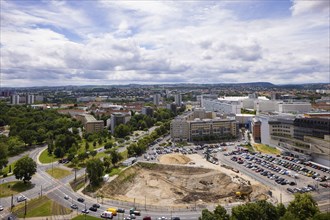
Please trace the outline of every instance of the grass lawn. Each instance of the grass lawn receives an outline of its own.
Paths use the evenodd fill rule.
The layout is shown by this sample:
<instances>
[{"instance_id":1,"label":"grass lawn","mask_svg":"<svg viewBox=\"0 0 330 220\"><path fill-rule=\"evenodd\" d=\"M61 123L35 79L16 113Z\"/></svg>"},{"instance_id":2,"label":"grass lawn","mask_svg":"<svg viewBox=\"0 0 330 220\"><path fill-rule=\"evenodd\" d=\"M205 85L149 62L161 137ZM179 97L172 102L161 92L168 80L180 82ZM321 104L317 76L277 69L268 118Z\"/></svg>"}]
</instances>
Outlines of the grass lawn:
<instances>
[{"instance_id":1,"label":"grass lawn","mask_svg":"<svg viewBox=\"0 0 330 220\"><path fill-rule=\"evenodd\" d=\"M61 179L71 174L71 171L65 170L67 169L55 168L51 168L45 171L47 172L47 173L53 177L57 179Z\"/></svg>"},{"instance_id":2,"label":"grass lawn","mask_svg":"<svg viewBox=\"0 0 330 220\"><path fill-rule=\"evenodd\" d=\"M15 165L17 161L15 161L12 163L7 165L7 166L3 168L2 172L7 174L7 176L12 175L14 174L12 173L15 167ZM9 166L11 166L11 174L9 174Z\"/></svg>"},{"instance_id":3,"label":"grass lawn","mask_svg":"<svg viewBox=\"0 0 330 220\"><path fill-rule=\"evenodd\" d=\"M111 176L117 175L120 171L121 173L121 170L125 167L120 167L116 168L112 168L110 173L108 174Z\"/></svg>"},{"instance_id":4,"label":"grass lawn","mask_svg":"<svg viewBox=\"0 0 330 220\"><path fill-rule=\"evenodd\" d=\"M28 182L25 185L23 181L14 181L12 182L6 182L2 184L0 184L0 198L3 197L7 197L11 195L11 194L15 194L14 195L19 193L30 189L34 187L34 185Z\"/></svg>"},{"instance_id":5,"label":"grass lawn","mask_svg":"<svg viewBox=\"0 0 330 220\"><path fill-rule=\"evenodd\" d=\"M70 184L71 188L75 191L77 191L85 185L85 175L84 175L80 177L75 181L74 180L70 182Z\"/></svg>"},{"instance_id":6,"label":"grass lawn","mask_svg":"<svg viewBox=\"0 0 330 220\"><path fill-rule=\"evenodd\" d=\"M128 157L128 151L126 150L122 152L120 152L121 157L122 155L123 160L127 159Z\"/></svg>"},{"instance_id":7,"label":"grass lawn","mask_svg":"<svg viewBox=\"0 0 330 220\"><path fill-rule=\"evenodd\" d=\"M97 220L102 218L93 217L95 216L85 215L87 216L83 215L79 215L71 219L74 220L86 220L84 219L89 220Z\"/></svg>"},{"instance_id":8,"label":"grass lawn","mask_svg":"<svg viewBox=\"0 0 330 220\"><path fill-rule=\"evenodd\" d=\"M247 148L250 153L255 152L255 151L251 145L249 144L245 145L242 145L246 148Z\"/></svg>"},{"instance_id":9,"label":"grass lawn","mask_svg":"<svg viewBox=\"0 0 330 220\"><path fill-rule=\"evenodd\" d=\"M99 144L97 140L96 142L96 146L94 148L93 143L94 142L87 142L89 143L89 147L88 151L91 151L101 147L105 145L105 143ZM80 142L82 143L79 143L79 148L77 154L79 154L85 152L86 139L84 139Z\"/></svg>"},{"instance_id":10,"label":"grass lawn","mask_svg":"<svg viewBox=\"0 0 330 220\"><path fill-rule=\"evenodd\" d=\"M271 154L273 154L278 155L282 153L277 149L273 147L267 146L269 145L259 144L254 144L254 148L258 151L262 153Z\"/></svg>"},{"instance_id":11,"label":"grass lawn","mask_svg":"<svg viewBox=\"0 0 330 220\"><path fill-rule=\"evenodd\" d=\"M63 215L70 214L72 209L64 207L57 203L51 200L46 197L42 197L40 198L39 198L28 201L27 206L27 213L26 217L39 217L44 216L59 215ZM21 203L13 209L13 212L19 216L20 218L24 217L24 203Z\"/></svg>"},{"instance_id":12,"label":"grass lawn","mask_svg":"<svg viewBox=\"0 0 330 220\"><path fill-rule=\"evenodd\" d=\"M48 153L47 147L44 151L43 150L39 157L39 161L42 163L50 163L54 162L58 160L59 159L54 157L56 156L52 155L54 154L50 155Z\"/></svg>"}]
</instances>

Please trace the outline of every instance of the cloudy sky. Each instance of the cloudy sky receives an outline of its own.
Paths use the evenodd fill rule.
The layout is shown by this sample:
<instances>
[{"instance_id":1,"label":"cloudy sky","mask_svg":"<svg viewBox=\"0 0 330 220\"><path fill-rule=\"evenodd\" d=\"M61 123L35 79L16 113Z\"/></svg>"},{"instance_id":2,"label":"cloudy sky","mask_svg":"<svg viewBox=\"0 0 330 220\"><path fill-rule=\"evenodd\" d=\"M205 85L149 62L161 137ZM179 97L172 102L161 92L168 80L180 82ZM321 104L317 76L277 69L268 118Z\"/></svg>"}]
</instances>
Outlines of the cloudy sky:
<instances>
[{"instance_id":1,"label":"cloudy sky","mask_svg":"<svg viewBox=\"0 0 330 220\"><path fill-rule=\"evenodd\" d=\"M296 83L329 82L330 75L329 70L329 17L330 9L328 0L274 0L182 1L170 1L150 0L146 1L74 0L67 1L53 0L28 1L0 0L1 10L0 48L1 52L1 86L13 86L100 85L137 83L141 84L160 83L226 83L266 81L278 84Z\"/></svg>"}]
</instances>

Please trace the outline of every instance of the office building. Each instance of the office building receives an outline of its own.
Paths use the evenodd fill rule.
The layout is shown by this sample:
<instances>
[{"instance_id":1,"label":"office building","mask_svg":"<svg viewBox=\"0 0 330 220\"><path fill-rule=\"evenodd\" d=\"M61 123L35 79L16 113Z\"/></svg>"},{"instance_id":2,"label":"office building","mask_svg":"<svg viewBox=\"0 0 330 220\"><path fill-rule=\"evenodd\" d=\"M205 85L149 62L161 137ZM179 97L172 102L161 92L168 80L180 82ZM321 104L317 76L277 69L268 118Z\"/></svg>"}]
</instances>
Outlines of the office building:
<instances>
[{"instance_id":1,"label":"office building","mask_svg":"<svg viewBox=\"0 0 330 220\"><path fill-rule=\"evenodd\" d=\"M86 133L92 133L102 131L104 128L104 124L103 120L96 120L94 117L94 116L87 114L79 114L77 115L76 116L77 120L81 121L82 122Z\"/></svg>"},{"instance_id":2,"label":"office building","mask_svg":"<svg viewBox=\"0 0 330 220\"><path fill-rule=\"evenodd\" d=\"M252 121L251 126L252 134L253 138L256 143L260 143L261 141L261 124L260 120L259 120L255 118Z\"/></svg>"},{"instance_id":3,"label":"office building","mask_svg":"<svg viewBox=\"0 0 330 220\"><path fill-rule=\"evenodd\" d=\"M187 112L183 115L181 115L174 119L171 123L171 138L176 141L176 140L183 141L183 140L190 141L224 140L228 140L233 138L237 136L238 129L237 128L237 122L233 119L215 117L217 115L213 112L207 112L203 109L196 109L191 112Z\"/></svg>"}]
</instances>

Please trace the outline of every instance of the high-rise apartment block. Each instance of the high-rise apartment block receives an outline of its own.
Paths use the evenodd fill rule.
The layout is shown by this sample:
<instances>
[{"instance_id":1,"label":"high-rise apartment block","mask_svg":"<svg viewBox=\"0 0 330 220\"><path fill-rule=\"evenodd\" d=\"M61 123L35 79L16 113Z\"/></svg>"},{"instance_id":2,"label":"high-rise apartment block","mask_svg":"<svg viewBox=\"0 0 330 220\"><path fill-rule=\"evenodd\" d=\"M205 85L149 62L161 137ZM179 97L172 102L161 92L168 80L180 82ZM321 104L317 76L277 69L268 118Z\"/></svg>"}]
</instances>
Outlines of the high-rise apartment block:
<instances>
[{"instance_id":1,"label":"high-rise apartment block","mask_svg":"<svg viewBox=\"0 0 330 220\"><path fill-rule=\"evenodd\" d=\"M25 102L27 104L34 104L35 100L35 96L31 94L26 94L25 99L26 99Z\"/></svg>"},{"instance_id":2,"label":"high-rise apartment block","mask_svg":"<svg viewBox=\"0 0 330 220\"><path fill-rule=\"evenodd\" d=\"M160 94L154 94L153 97L153 104L157 106L160 104L161 96Z\"/></svg>"},{"instance_id":3,"label":"high-rise apartment block","mask_svg":"<svg viewBox=\"0 0 330 220\"><path fill-rule=\"evenodd\" d=\"M182 94L176 94L174 95L175 103L176 105L180 107L181 105L182 107Z\"/></svg>"},{"instance_id":4,"label":"high-rise apartment block","mask_svg":"<svg viewBox=\"0 0 330 220\"><path fill-rule=\"evenodd\" d=\"M20 104L20 96L15 94L16 95L12 95L11 98L11 104L15 105Z\"/></svg>"}]
</instances>

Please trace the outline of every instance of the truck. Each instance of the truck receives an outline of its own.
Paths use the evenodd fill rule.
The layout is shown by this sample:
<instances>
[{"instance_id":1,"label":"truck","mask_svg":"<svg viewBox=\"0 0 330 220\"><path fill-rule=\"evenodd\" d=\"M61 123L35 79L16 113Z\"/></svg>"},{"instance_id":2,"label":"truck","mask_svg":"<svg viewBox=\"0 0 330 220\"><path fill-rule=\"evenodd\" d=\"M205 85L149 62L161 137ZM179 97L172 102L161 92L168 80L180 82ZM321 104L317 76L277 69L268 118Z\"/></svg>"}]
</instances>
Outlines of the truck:
<instances>
[{"instance_id":1,"label":"truck","mask_svg":"<svg viewBox=\"0 0 330 220\"><path fill-rule=\"evenodd\" d=\"M118 215L117 214L117 208L116 208L110 207L112 208L109 208L105 211L111 212L113 215L114 216Z\"/></svg>"},{"instance_id":2,"label":"truck","mask_svg":"<svg viewBox=\"0 0 330 220\"><path fill-rule=\"evenodd\" d=\"M100 218L112 219L113 217L113 216L112 212L104 211L100 216L102 217Z\"/></svg>"}]
</instances>

